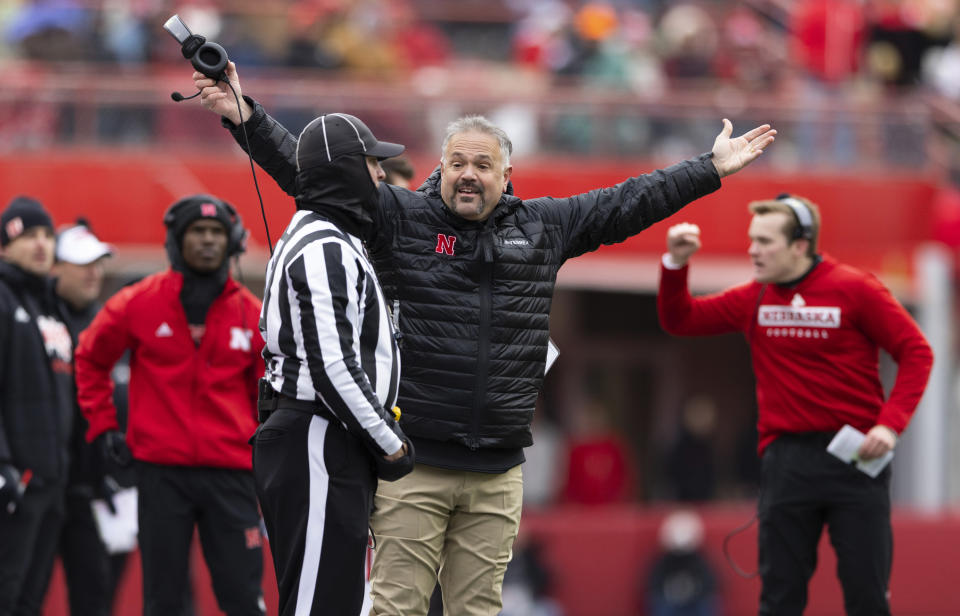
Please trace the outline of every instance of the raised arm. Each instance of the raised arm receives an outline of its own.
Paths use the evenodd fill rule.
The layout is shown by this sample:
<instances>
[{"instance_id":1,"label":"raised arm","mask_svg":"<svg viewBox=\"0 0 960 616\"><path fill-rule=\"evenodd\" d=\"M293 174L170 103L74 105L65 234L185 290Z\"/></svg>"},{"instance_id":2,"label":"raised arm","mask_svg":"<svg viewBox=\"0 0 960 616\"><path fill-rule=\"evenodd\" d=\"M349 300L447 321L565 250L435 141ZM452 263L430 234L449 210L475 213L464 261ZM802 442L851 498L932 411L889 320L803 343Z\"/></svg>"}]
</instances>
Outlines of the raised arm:
<instances>
[{"instance_id":1,"label":"raised arm","mask_svg":"<svg viewBox=\"0 0 960 616\"><path fill-rule=\"evenodd\" d=\"M542 199L528 200L532 207L541 207L542 217L554 223L563 230L563 258L571 258L596 249L601 245L621 242L659 221L669 217L690 203L720 188L722 176L738 171L758 157L765 147L773 143L775 132L764 124L734 139L729 138L733 128L728 120L724 120L724 126L714 143L713 151L663 169L629 178L614 186L598 189L563 199Z\"/></svg>"},{"instance_id":2,"label":"raised arm","mask_svg":"<svg viewBox=\"0 0 960 616\"><path fill-rule=\"evenodd\" d=\"M255 162L275 180L282 190L292 197L297 195L296 137L278 122L267 114L260 105L248 97L243 96L235 63L230 62L225 73L232 89L222 81L215 81L198 72L193 73L194 82L201 94L200 99L204 107L221 116L224 127L228 129L241 148L251 154Z\"/></svg>"},{"instance_id":3,"label":"raised arm","mask_svg":"<svg viewBox=\"0 0 960 616\"><path fill-rule=\"evenodd\" d=\"M681 223L671 227L667 234L667 252L662 259L660 280L657 297L658 316L662 328L669 333L683 336L708 335L744 331L753 317L752 310L756 303L757 290L750 284L740 285L719 293L695 298L691 296L688 286L688 260L701 247L700 230L696 224Z\"/></svg>"}]
</instances>

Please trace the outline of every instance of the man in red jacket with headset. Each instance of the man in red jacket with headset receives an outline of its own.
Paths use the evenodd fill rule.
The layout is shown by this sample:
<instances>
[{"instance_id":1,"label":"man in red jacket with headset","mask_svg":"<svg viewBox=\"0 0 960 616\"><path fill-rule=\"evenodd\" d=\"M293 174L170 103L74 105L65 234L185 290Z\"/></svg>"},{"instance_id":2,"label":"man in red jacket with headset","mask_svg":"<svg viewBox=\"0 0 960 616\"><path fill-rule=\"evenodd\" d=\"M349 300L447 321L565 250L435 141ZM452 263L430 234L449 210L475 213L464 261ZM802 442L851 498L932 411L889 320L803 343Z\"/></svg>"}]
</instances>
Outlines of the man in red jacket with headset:
<instances>
[{"instance_id":1,"label":"man in red jacket with headset","mask_svg":"<svg viewBox=\"0 0 960 616\"><path fill-rule=\"evenodd\" d=\"M817 549L823 525L827 524L836 556L848 616L890 615L887 593L892 562L892 534L890 522L889 465L874 478L825 451L833 436L846 424L866 434L856 456L864 461L888 454L906 427L924 391L933 361L932 350L910 315L874 276L816 253L821 215L810 200L783 194L776 199L751 203L750 254L754 269L754 280L709 296L692 298L687 288L687 260L700 248L700 229L686 222L669 228L658 296L659 321L672 334L697 335L743 332L750 346L757 390L761 488L758 508L759 571L762 581L760 616L801 616L807 600L807 584L816 567ZM882 347L898 364L896 382L886 400L878 373L878 351Z\"/></svg>"},{"instance_id":2,"label":"man in red jacket with headset","mask_svg":"<svg viewBox=\"0 0 960 616\"><path fill-rule=\"evenodd\" d=\"M256 430L256 382L263 373L262 339L257 328L261 302L229 276L229 257L244 251L246 232L234 207L214 197L196 194L174 203L163 217L167 228L166 248L172 267L119 291L106 304L80 338L75 361L78 400L90 426L87 436L120 465L136 461L140 543L144 584L144 615L181 614L191 539L196 524L220 608L230 616L263 614L260 522L252 473L252 450L248 440ZM131 351L128 428L125 436L119 431L109 371L127 348Z\"/></svg>"}]
</instances>

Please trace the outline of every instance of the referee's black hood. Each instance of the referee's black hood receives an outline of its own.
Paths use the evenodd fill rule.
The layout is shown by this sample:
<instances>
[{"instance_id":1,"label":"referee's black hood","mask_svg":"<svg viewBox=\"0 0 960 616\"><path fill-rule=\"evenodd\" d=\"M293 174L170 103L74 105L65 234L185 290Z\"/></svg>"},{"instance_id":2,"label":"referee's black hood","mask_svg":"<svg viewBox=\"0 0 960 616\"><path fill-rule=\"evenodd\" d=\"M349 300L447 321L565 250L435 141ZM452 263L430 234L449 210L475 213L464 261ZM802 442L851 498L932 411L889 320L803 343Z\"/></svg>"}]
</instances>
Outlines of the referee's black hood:
<instances>
[{"instance_id":1,"label":"referee's black hood","mask_svg":"<svg viewBox=\"0 0 960 616\"><path fill-rule=\"evenodd\" d=\"M366 237L379 201L378 192L367 166L365 156L381 159L399 155L405 149L402 145L378 141L362 121L348 114L332 113L314 119L301 131L296 150L298 192L295 198L297 209L314 211L331 220L343 230L359 237Z\"/></svg>"}]
</instances>

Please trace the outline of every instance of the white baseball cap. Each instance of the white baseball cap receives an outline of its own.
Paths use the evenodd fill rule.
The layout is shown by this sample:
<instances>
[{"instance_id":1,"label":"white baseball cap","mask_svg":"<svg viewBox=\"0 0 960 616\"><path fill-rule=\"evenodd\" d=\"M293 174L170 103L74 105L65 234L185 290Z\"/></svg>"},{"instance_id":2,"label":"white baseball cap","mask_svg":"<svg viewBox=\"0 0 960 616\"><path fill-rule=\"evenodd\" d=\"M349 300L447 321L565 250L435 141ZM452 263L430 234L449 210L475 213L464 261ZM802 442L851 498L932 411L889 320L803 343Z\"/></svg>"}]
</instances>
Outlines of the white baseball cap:
<instances>
[{"instance_id":1,"label":"white baseball cap","mask_svg":"<svg viewBox=\"0 0 960 616\"><path fill-rule=\"evenodd\" d=\"M67 228L60 232L57 238L56 253L56 260L81 265L87 265L105 256L111 256L114 252L114 248L110 245L101 241L84 225L79 224Z\"/></svg>"}]
</instances>

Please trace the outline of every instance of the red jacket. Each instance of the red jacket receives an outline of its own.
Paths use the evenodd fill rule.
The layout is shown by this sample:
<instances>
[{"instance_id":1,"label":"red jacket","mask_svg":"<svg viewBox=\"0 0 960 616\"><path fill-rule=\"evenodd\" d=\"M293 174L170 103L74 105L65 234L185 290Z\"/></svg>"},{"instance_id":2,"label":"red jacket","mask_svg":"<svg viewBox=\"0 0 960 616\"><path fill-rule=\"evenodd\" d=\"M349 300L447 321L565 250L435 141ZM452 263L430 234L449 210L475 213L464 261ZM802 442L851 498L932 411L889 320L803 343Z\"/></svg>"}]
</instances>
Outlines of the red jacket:
<instances>
[{"instance_id":1,"label":"red jacket","mask_svg":"<svg viewBox=\"0 0 960 616\"><path fill-rule=\"evenodd\" d=\"M749 282L712 295L692 299L687 288L687 267L675 271L662 267L657 306L661 324L670 334L707 335L739 331L745 334L750 346L757 390L759 445L760 454L780 434L813 431L838 431L845 423L865 432L879 423L901 433L906 427L924 391L933 361L932 349L910 315L875 277L827 257L794 287ZM897 377L889 396L885 399L878 372L879 348L886 350L898 364Z\"/></svg>"},{"instance_id":2,"label":"red jacket","mask_svg":"<svg viewBox=\"0 0 960 616\"><path fill-rule=\"evenodd\" d=\"M257 428L256 409L257 379L263 374L262 341L258 328L260 301L248 290L229 277L221 294L214 300L207 315L206 329L199 347L194 345L180 297L183 280L181 273L168 269L121 290L108 301L88 328L81 335L75 357L75 372L80 406L90 425L86 438L91 441L107 430L119 428L112 394L111 368L124 352L130 348L129 413L126 440L135 459L156 464L252 469L252 448L247 442Z\"/></svg>"}]
</instances>

